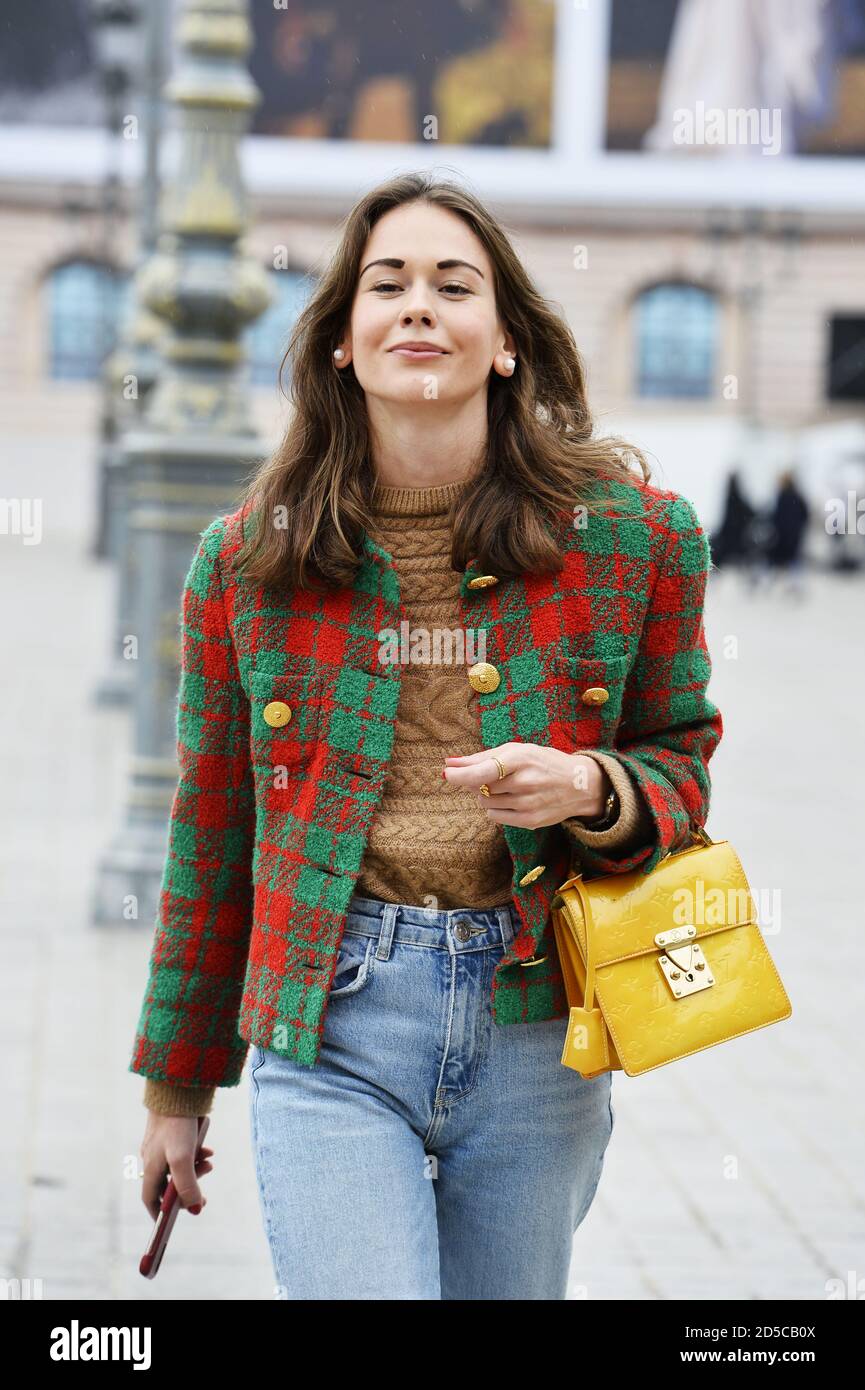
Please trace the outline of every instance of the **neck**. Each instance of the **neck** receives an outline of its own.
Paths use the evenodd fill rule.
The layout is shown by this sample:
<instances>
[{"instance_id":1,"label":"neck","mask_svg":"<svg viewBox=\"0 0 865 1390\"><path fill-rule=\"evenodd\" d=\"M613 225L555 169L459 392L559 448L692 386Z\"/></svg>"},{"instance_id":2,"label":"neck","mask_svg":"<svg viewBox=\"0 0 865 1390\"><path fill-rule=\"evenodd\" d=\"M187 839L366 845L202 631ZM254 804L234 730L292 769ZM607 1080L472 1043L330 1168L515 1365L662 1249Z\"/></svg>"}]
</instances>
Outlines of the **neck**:
<instances>
[{"instance_id":1,"label":"neck","mask_svg":"<svg viewBox=\"0 0 865 1390\"><path fill-rule=\"evenodd\" d=\"M370 449L374 477L379 485L401 488L418 488L439 486L468 480L484 455L487 442L486 398L477 404L472 400L444 415L442 402L422 401L395 409L393 403L374 399L368 400Z\"/></svg>"}]
</instances>

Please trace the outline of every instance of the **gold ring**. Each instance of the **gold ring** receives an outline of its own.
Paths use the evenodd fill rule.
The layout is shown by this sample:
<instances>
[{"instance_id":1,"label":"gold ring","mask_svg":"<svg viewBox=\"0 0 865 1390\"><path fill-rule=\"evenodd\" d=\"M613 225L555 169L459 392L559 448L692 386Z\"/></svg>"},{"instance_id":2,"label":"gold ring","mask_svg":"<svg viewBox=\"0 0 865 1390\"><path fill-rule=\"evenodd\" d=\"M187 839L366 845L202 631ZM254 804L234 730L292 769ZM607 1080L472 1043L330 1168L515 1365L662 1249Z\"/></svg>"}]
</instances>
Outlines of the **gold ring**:
<instances>
[{"instance_id":1,"label":"gold ring","mask_svg":"<svg viewBox=\"0 0 865 1390\"><path fill-rule=\"evenodd\" d=\"M491 795L488 785L485 783L480 786L479 790L482 794L488 797Z\"/></svg>"},{"instance_id":2,"label":"gold ring","mask_svg":"<svg viewBox=\"0 0 865 1390\"><path fill-rule=\"evenodd\" d=\"M499 781L509 775L503 764L495 755L491 755L498 766L499 770Z\"/></svg>"}]
</instances>

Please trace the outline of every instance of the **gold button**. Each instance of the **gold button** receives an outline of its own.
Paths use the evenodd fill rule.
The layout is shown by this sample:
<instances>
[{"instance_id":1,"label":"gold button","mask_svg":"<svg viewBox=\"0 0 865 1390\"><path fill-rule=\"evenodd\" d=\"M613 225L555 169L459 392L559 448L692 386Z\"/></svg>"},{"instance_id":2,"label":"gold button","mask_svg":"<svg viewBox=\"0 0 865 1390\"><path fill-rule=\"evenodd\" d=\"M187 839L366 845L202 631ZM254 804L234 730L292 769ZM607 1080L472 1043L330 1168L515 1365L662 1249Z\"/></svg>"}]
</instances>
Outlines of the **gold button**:
<instances>
[{"instance_id":1,"label":"gold button","mask_svg":"<svg viewBox=\"0 0 865 1390\"><path fill-rule=\"evenodd\" d=\"M467 582L467 588L474 590L492 586L499 582L498 577L491 575L482 575L474 578Z\"/></svg>"},{"instance_id":2,"label":"gold button","mask_svg":"<svg viewBox=\"0 0 865 1390\"><path fill-rule=\"evenodd\" d=\"M472 666L468 672L468 679L473 689L478 692L487 693L493 691L499 686L501 679L499 672L494 665L486 662L480 662Z\"/></svg>"},{"instance_id":3,"label":"gold button","mask_svg":"<svg viewBox=\"0 0 865 1390\"><path fill-rule=\"evenodd\" d=\"M288 723L292 716L291 708L283 701L274 701L267 704L263 711L263 717L266 723L273 727L280 727Z\"/></svg>"},{"instance_id":4,"label":"gold button","mask_svg":"<svg viewBox=\"0 0 865 1390\"><path fill-rule=\"evenodd\" d=\"M592 687L583 692L581 698L584 703L594 705L600 705L606 702L609 697L609 691L603 687Z\"/></svg>"},{"instance_id":5,"label":"gold button","mask_svg":"<svg viewBox=\"0 0 865 1390\"><path fill-rule=\"evenodd\" d=\"M546 865L539 865L527 872L519 881L519 886L527 886L533 882L545 872Z\"/></svg>"}]
</instances>

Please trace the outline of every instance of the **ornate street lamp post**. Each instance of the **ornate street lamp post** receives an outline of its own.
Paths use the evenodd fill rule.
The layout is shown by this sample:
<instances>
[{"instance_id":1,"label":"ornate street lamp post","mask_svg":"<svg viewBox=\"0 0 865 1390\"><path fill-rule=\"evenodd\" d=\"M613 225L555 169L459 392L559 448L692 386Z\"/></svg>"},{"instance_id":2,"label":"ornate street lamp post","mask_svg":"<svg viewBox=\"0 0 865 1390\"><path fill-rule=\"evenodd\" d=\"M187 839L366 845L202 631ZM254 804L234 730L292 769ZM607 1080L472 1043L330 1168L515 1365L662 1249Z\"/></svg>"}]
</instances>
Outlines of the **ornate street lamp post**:
<instances>
[{"instance_id":1,"label":"ornate street lamp post","mask_svg":"<svg viewBox=\"0 0 865 1390\"><path fill-rule=\"evenodd\" d=\"M119 159L122 135L121 128L128 96L137 88L140 40L140 0L90 0L90 11L98 75L105 100L108 161L102 187L102 263L112 269L112 285L117 286L116 246L120 196ZM121 503L117 494L116 442L118 432L117 403L110 380L108 357L101 375L102 392L98 452L99 483L97 505L97 528L92 549L97 558L116 558L113 528ZM117 295L105 293L102 304L104 342L113 346L117 336Z\"/></svg>"},{"instance_id":2,"label":"ornate street lamp post","mask_svg":"<svg viewBox=\"0 0 865 1390\"><path fill-rule=\"evenodd\" d=\"M243 479L265 454L251 422L248 383L241 333L269 304L270 290L264 270L239 247L248 220L239 160L239 144L260 95L244 64L251 42L247 0L184 0L178 23L180 61L165 94L180 116L180 162L162 197L158 249L139 273L141 301L168 325L158 347L160 369L146 401L140 429L124 440L129 482L129 539L137 558L134 617L126 655L134 661L132 753L123 823L100 866L94 916L101 923L154 919L167 842L167 823L177 779L175 718L179 655L179 605L183 580L201 533L216 515L234 508Z\"/></svg>"},{"instance_id":3,"label":"ornate street lamp post","mask_svg":"<svg viewBox=\"0 0 865 1390\"><path fill-rule=\"evenodd\" d=\"M117 345L105 361L99 500L99 537L95 551L114 563L114 598L107 670L101 676L94 696L100 704L130 703L132 696L132 663L123 659L123 636L131 630L133 606L132 594L137 580L136 557L128 536L128 482L122 436L135 427L156 374L156 343L165 326L141 304L138 276L131 284L124 314L117 326ZM139 265L155 251L158 230L159 158L162 124L162 90L165 80L166 15L172 0L151 0L141 12L139 0L92 0L97 33L103 37L100 44L106 92L119 91L121 100L128 89L135 99L125 107L117 106L112 116L115 126L135 120L136 129L130 133L143 144L142 174L137 188L136 225L138 238L137 261ZM143 44L139 83L134 88L120 77L132 61L123 46L132 34L137 45ZM143 108L140 120L132 108Z\"/></svg>"}]
</instances>

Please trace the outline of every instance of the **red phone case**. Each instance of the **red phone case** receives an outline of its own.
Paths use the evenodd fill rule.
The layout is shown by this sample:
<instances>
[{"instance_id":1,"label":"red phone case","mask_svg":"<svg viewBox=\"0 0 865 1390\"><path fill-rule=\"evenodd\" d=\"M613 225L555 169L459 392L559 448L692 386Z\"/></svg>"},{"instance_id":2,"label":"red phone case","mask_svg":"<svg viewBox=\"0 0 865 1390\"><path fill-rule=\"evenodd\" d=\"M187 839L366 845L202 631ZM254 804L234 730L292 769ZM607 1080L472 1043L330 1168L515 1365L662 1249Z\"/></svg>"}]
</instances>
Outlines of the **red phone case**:
<instances>
[{"instance_id":1,"label":"red phone case","mask_svg":"<svg viewBox=\"0 0 865 1390\"><path fill-rule=\"evenodd\" d=\"M162 1195L159 1211L148 1246L140 1261L139 1270L144 1277L153 1278L159 1270L168 1240L180 1209L177 1191L173 1178L169 1177ZM195 1158L196 1168L200 1158L202 1144L209 1125L209 1116L201 1116L198 1120L198 1141Z\"/></svg>"}]
</instances>

